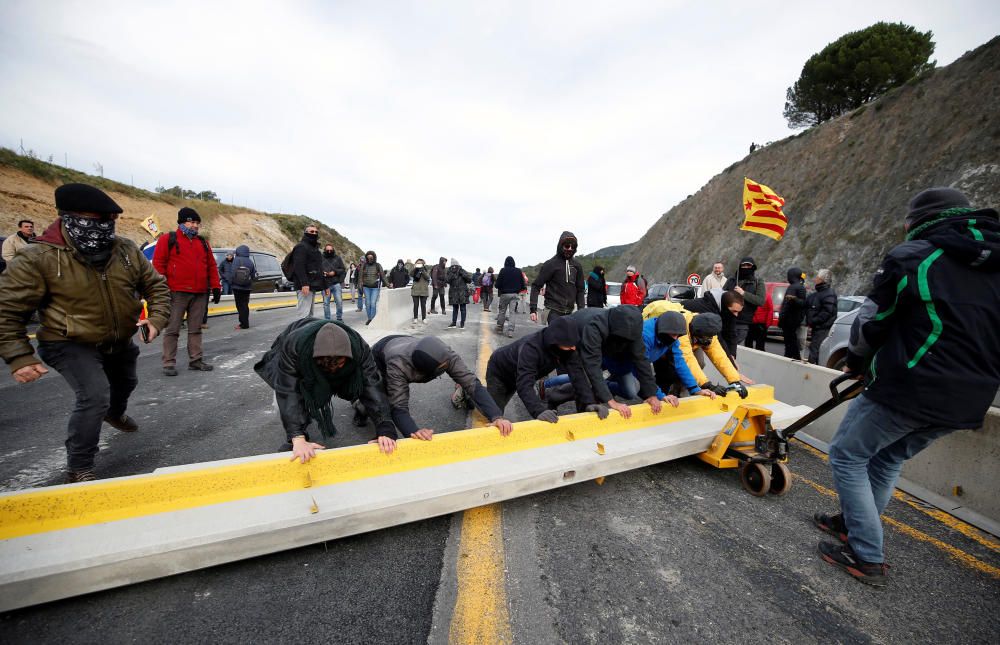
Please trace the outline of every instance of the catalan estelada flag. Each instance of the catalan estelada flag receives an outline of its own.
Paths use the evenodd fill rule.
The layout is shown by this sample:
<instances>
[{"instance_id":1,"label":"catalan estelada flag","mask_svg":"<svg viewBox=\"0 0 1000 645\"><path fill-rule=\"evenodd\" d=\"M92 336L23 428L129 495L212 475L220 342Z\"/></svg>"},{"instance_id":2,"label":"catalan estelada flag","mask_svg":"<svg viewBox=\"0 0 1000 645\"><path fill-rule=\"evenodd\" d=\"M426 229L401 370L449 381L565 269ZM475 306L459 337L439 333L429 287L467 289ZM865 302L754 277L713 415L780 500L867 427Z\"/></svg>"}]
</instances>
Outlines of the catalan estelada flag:
<instances>
[{"instance_id":1,"label":"catalan estelada flag","mask_svg":"<svg viewBox=\"0 0 1000 645\"><path fill-rule=\"evenodd\" d=\"M765 235L779 241L782 238L787 227L788 221L782 211L785 200L779 196L770 188L744 177L743 205L745 217L741 229Z\"/></svg>"}]
</instances>

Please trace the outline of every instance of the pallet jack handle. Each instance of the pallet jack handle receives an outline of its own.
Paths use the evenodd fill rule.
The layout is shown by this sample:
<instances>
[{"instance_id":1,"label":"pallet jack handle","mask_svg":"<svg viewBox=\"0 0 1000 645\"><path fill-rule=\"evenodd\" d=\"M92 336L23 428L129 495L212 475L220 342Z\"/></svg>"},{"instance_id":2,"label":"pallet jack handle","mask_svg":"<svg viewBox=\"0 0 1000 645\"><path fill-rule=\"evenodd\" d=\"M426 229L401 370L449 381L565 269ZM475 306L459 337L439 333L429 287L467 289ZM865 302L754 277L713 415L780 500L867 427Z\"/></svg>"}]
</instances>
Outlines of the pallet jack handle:
<instances>
[{"instance_id":1,"label":"pallet jack handle","mask_svg":"<svg viewBox=\"0 0 1000 645\"><path fill-rule=\"evenodd\" d=\"M800 430L832 410L843 402L855 398L863 390L865 385L862 380L855 380L857 375L849 373L843 373L832 380L829 385L831 398L785 428L776 432L786 441L790 439ZM837 388L841 384L848 380L852 381L850 385L842 389Z\"/></svg>"}]
</instances>

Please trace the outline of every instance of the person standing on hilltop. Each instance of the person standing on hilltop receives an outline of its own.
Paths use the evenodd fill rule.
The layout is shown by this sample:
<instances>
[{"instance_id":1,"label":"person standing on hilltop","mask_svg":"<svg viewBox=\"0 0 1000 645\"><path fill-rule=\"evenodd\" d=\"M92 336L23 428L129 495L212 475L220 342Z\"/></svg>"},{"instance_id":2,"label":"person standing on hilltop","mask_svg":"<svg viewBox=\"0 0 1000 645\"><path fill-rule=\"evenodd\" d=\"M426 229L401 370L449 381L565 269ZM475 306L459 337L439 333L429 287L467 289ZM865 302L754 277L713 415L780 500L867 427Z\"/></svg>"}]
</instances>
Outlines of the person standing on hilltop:
<instances>
[{"instance_id":1,"label":"person standing on hilltop","mask_svg":"<svg viewBox=\"0 0 1000 645\"><path fill-rule=\"evenodd\" d=\"M68 421L66 447L67 483L94 481L94 460L98 452L102 422L128 434L139 430L139 424L126 413L130 395L138 385L136 364L140 352L132 338L141 327L148 342L166 325L170 312L171 293L162 275L157 273L132 241L116 235L115 223L122 210L105 192L86 184L67 184L55 189L55 205L60 217L33 243L20 251L17 258L0 277L0 354L9 366L16 383L30 383L43 377L48 371L41 360L60 373L77 397ZM38 310L37 359L25 326L28 315ZM24 403L50 409L57 401L53 394L37 397L29 395ZM138 321L142 308L140 297L147 301L148 319Z\"/></svg>"},{"instance_id":2,"label":"person standing on hilltop","mask_svg":"<svg viewBox=\"0 0 1000 645\"><path fill-rule=\"evenodd\" d=\"M735 360L737 348L745 342L757 308L764 304L766 292L766 283L756 275L757 267L752 257L742 257L735 277L728 278L723 288L726 291L733 291L744 297L744 307L737 317L732 328L731 347L733 357Z\"/></svg>"},{"instance_id":3,"label":"person standing on hilltop","mask_svg":"<svg viewBox=\"0 0 1000 645\"><path fill-rule=\"evenodd\" d=\"M305 227L302 239L296 244L292 251L293 280L294 288L298 292L297 299L296 318L313 317L315 296L326 289L326 280L323 273L323 259L318 245L319 233L318 225L310 224Z\"/></svg>"},{"instance_id":4,"label":"person standing on hilltop","mask_svg":"<svg viewBox=\"0 0 1000 645\"><path fill-rule=\"evenodd\" d=\"M817 528L835 537L836 542L823 541L817 546L822 559L868 585L888 585L881 517L890 501L905 461L922 451L936 439L956 431L981 427L1000 384L1000 220L995 209L973 210L966 196L951 187L923 190L910 201L904 224L907 240L890 250L875 274L872 287L852 326L845 372L865 380L865 390L853 400L829 446L829 460L841 513L813 515ZM928 569L916 564L913 584L926 585Z\"/></svg>"},{"instance_id":5,"label":"person standing on hilltop","mask_svg":"<svg viewBox=\"0 0 1000 645\"><path fill-rule=\"evenodd\" d=\"M542 265L536 278L532 283L529 303L530 319L534 322L538 321L537 307L540 290L545 288L544 307L546 314L546 325L557 318L570 314L576 309L585 309L585 277L581 263L574 258L578 247L578 241L575 235L567 230L560 235L557 245L556 254Z\"/></svg>"},{"instance_id":6,"label":"person standing on hilltop","mask_svg":"<svg viewBox=\"0 0 1000 645\"><path fill-rule=\"evenodd\" d=\"M713 265L713 271L703 280L704 291L708 291L716 288L723 289L727 281L727 278L724 274L724 265L720 262L718 262Z\"/></svg>"},{"instance_id":7,"label":"person standing on hilltop","mask_svg":"<svg viewBox=\"0 0 1000 645\"><path fill-rule=\"evenodd\" d=\"M199 235L201 218L193 208L185 207L178 210L178 230L169 233L165 242L161 239L156 245L152 263L155 269L167 279L171 297L170 318L163 335L162 352L162 363L164 375L177 377L176 360L180 328L186 313L188 324L187 348L189 356L188 370L211 371L214 367L203 359L202 336L202 325L208 309L208 291L212 293L214 302L218 303L221 296L221 286L218 271L212 250L208 242Z\"/></svg>"},{"instance_id":8,"label":"person standing on hilltop","mask_svg":"<svg viewBox=\"0 0 1000 645\"><path fill-rule=\"evenodd\" d=\"M607 284L605 278L605 268L596 264L588 276L587 283L587 292L586 301L587 307L602 308L606 307L607 303Z\"/></svg>"},{"instance_id":9,"label":"person standing on hilltop","mask_svg":"<svg viewBox=\"0 0 1000 645\"><path fill-rule=\"evenodd\" d=\"M440 314L447 315L445 300L445 293L447 285L446 264L446 257L439 257L439 263L431 269L431 279L432 293L430 314L437 314L437 304L440 299Z\"/></svg>"}]
</instances>

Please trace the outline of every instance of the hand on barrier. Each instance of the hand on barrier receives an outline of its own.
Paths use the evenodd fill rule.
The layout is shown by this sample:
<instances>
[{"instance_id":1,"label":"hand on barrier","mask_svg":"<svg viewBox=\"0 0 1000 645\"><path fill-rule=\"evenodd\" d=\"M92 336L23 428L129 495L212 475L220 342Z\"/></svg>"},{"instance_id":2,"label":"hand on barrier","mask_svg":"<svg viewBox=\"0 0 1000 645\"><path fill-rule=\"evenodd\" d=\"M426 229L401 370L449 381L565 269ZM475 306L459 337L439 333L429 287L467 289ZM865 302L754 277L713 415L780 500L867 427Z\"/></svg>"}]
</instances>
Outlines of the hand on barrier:
<instances>
[{"instance_id":1,"label":"hand on barrier","mask_svg":"<svg viewBox=\"0 0 1000 645\"><path fill-rule=\"evenodd\" d=\"M221 299L221 289L217 288L213 288L212 293L213 303L218 304Z\"/></svg>"},{"instance_id":2,"label":"hand on barrier","mask_svg":"<svg viewBox=\"0 0 1000 645\"><path fill-rule=\"evenodd\" d=\"M17 370L13 374L14 379L19 383L28 383L37 380L50 371L43 365L39 363L37 364L28 365Z\"/></svg>"},{"instance_id":3,"label":"hand on barrier","mask_svg":"<svg viewBox=\"0 0 1000 645\"><path fill-rule=\"evenodd\" d=\"M426 428L422 428L412 433L409 437L425 441L431 441L434 433L433 429Z\"/></svg>"},{"instance_id":4,"label":"hand on barrier","mask_svg":"<svg viewBox=\"0 0 1000 645\"><path fill-rule=\"evenodd\" d=\"M618 401L610 400L608 403L608 407L617 411L623 418L628 419L631 417L632 413L630 406L616 402Z\"/></svg>"},{"instance_id":5,"label":"hand on barrier","mask_svg":"<svg viewBox=\"0 0 1000 645\"><path fill-rule=\"evenodd\" d=\"M498 417L500 418L495 419L491 424L499 429L501 436L505 437L511 435L513 428L513 424L508 420L502 417Z\"/></svg>"},{"instance_id":6,"label":"hand on barrier","mask_svg":"<svg viewBox=\"0 0 1000 645\"><path fill-rule=\"evenodd\" d=\"M670 405L675 408L679 406L679 397L672 395L666 395L664 400Z\"/></svg>"},{"instance_id":7,"label":"hand on barrier","mask_svg":"<svg viewBox=\"0 0 1000 645\"><path fill-rule=\"evenodd\" d=\"M609 414L609 409L607 406L600 404L593 404L586 406L585 411L590 412L595 412L601 421L607 418Z\"/></svg>"},{"instance_id":8,"label":"hand on barrier","mask_svg":"<svg viewBox=\"0 0 1000 645\"><path fill-rule=\"evenodd\" d=\"M539 420L544 421L548 423L557 423L559 418L557 413L552 410L546 410L535 417Z\"/></svg>"},{"instance_id":9,"label":"hand on barrier","mask_svg":"<svg viewBox=\"0 0 1000 645\"><path fill-rule=\"evenodd\" d=\"M396 441L390 437L384 436L378 436L377 438L369 441L368 443L371 444L377 443L381 452L385 454L390 454L396 449Z\"/></svg>"},{"instance_id":10,"label":"hand on barrier","mask_svg":"<svg viewBox=\"0 0 1000 645\"><path fill-rule=\"evenodd\" d=\"M651 409L654 414L659 414L662 409L662 404L659 398L655 395L646 399L645 402L649 405Z\"/></svg>"},{"instance_id":11,"label":"hand on barrier","mask_svg":"<svg viewBox=\"0 0 1000 645\"><path fill-rule=\"evenodd\" d=\"M748 385L754 385L755 381L746 376L742 374L740 374L740 381L745 384Z\"/></svg>"},{"instance_id":12,"label":"hand on barrier","mask_svg":"<svg viewBox=\"0 0 1000 645\"><path fill-rule=\"evenodd\" d=\"M745 385L742 382L739 381L732 383L731 382L730 387L738 393L741 399L744 399L748 397L749 393Z\"/></svg>"},{"instance_id":13,"label":"hand on barrier","mask_svg":"<svg viewBox=\"0 0 1000 645\"><path fill-rule=\"evenodd\" d=\"M308 441L304 436L298 436L292 438L292 449L293 455L290 461L294 461L298 459L304 464L315 457L317 451L325 449L324 445Z\"/></svg>"},{"instance_id":14,"label":"hand on barrier","mask_svg":"<svg viewBox=\"0 0 1000 645\"><path fill-rule=\"evenodd\" d=\"M703 390L710 390L715 394L719 396L726 396L728 390L727 386L719 385L709 381L705 383L700 386Z\"/></svg>"},{"instance_id":15,"label":"hand on barrier","mask_svg":"<svg viewBox=\"0 0 1000 645\"><path fill-rule=\"evenodd\" d=\"M716 393L712 390L703 388L698 393L698 395L707 397L713 400L717 397Z\"/></svg>"}]
</instances>

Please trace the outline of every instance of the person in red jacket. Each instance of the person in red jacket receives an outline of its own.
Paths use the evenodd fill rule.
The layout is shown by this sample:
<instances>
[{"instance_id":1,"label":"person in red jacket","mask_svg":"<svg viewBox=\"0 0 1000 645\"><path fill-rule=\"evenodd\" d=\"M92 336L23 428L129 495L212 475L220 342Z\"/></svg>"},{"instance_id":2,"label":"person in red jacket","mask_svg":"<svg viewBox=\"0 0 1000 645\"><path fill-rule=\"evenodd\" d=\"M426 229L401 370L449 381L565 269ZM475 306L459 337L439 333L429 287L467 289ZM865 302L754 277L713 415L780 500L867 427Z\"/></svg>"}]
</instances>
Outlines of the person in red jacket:
<instances>
[{"instance_id":1,"label":"person in red jacket","mask_svg":"<svg viewBox=\"0 0 1000 645\"><path fill-rule=\"evenodd\" d=\"M201 221L199 214L193 208L185 207L178 212L178 229L159 240L155 247L153 266L167 281L171 297L170 317L163 335L162 362L164 374L168 376L177 376L176 358L180 328L186 313L188 322L188 370L211 371L214 367L203 359L201 324L207 312L209 291L213 293L214 302L218 303L221 296L221 285L213 253L207 241L198 235Z\"/></svg>"},{"instance_id":2,"label":"person in red jacket","mask_svg":"<svg viewBox=\"0 0 1000 645\"><path fill-rule=\"evenodd\" d=\"M766 351L767 330L772 321L774 310L773 302L770 293L767 292L764 304L757 308L752 319L745 342L745 346L749 348L754 348L761 351Z\"/></svg>"},{"instance_id":3,"label":"person in red jacket","mask_svg":"<svg viewBox=\"0 0 1000 645\"><path fill-rule=\"evenodd\" d=\"M621 288L620 297L620 303L623 305L632 305L641 307L646 296L647 290L647 284L645 279L639 274L634 266L628 266L626 270L626 276Z\"/></svg>"}]
</instances>

